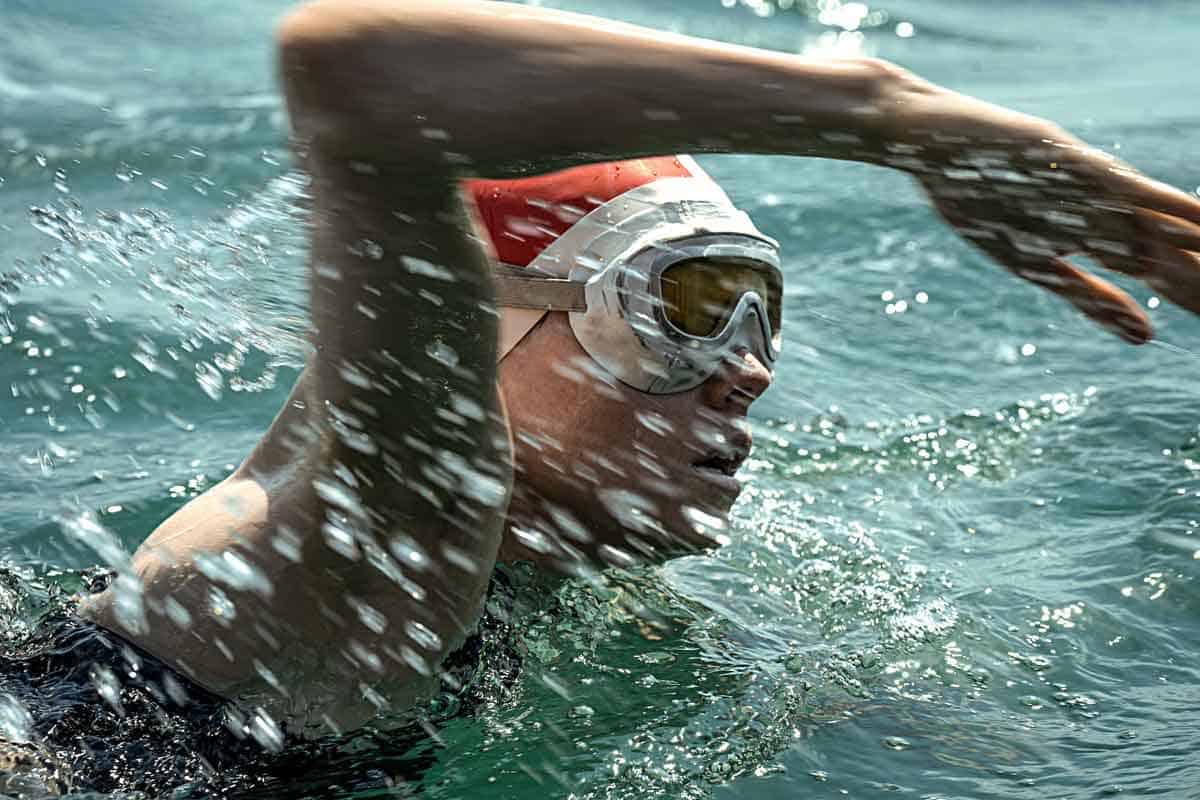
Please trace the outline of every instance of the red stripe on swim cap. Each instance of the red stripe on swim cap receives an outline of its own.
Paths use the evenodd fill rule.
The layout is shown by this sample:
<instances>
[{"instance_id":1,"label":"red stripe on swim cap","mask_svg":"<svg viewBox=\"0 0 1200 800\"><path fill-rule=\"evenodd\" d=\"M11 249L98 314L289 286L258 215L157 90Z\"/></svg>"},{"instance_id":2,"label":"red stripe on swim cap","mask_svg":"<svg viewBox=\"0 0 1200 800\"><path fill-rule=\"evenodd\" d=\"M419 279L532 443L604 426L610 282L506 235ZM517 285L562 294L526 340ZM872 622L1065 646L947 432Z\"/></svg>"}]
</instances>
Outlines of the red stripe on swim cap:
<instances>
[{"instance_id":1,"label":"red stripe on swim cap","mask_svg":"<svg viewBox=\"0 0 1200 800\"><path fill-rule=\"evenodd\" d=\"M469 180L462 183L474 202L478 217L488 235L498 261L515 266L525 266L578 220L595 208L635 188L662 178L694 176L679 158L668 156L592 164L528 178L501 180Z\"/></svg>"}]
</instances>

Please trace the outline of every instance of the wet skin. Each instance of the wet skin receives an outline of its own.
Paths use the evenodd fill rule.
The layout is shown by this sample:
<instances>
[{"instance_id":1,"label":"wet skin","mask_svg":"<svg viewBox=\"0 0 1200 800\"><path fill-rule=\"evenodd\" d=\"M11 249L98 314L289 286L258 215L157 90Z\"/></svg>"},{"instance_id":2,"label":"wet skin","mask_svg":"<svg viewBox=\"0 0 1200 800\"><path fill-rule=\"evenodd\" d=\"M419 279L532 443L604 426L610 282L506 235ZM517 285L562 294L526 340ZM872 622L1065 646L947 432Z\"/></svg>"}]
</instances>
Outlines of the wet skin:
<instances>
[{"instance_id":1,"label":"wet skin","mask_svg":"<svg viewBox=\"0 0 1200 800\"><path fill-rule=\"evenodd\" d=\"M750 453L751 439L745 420L750 405L772 384L772 373L748 352L738 353L704 383L684 393L651 395L628 387L597 366L575 339L565 312L552 312L500 365L500 385L514 437L515 488L509 508L509 527L501 548L501 559L527 559L558 570L572 571L579 560L621 563L628 558L655 559L683 550L712 545L742 487L733 474Z\"/></svg>"}]
</instances>

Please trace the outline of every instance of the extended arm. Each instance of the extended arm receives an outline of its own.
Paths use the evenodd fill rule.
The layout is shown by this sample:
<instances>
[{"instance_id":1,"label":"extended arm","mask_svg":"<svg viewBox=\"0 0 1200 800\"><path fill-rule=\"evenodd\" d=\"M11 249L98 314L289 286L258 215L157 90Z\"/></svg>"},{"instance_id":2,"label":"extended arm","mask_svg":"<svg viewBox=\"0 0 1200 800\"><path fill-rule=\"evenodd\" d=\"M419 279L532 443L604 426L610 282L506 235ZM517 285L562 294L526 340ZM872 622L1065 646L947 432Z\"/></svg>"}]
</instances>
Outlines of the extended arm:
<instances>
[{"instance_id":1,"label":"extended arm","mask_svg":"<svg viewBox=\"0 0 1200 800\"><path fill-rule=\"evenodd\" d=\"M282 27L285 74L309 114L300 132L324 141L330 154L409 162L409 168L498 177L591 160L679 152L753 152L853 159L905 169L921 181L946 221L1012 272L1061 296L1130 342L1143 342L1152 334L1145 316L1125 293L1061 260L1064 254L1082 253L1110 268L1143 278L1175 303L1200 311L1200 271L1191 252L1200 249L1200 202L1087 147L1052 124L943 89L878 60L819 61L673 36L572 14L503 3L358 0L319 0L295 12Z\"/></svg>"}]
</instances>

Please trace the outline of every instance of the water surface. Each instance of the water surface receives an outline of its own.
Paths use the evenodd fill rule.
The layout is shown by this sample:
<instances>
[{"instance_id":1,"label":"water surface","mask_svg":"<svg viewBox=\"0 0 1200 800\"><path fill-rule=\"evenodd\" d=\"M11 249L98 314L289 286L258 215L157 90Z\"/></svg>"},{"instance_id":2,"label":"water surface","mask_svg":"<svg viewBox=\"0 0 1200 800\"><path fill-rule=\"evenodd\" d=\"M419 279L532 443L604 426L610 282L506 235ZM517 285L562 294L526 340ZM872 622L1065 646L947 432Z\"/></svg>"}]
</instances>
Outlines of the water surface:
<instances>
[{"instance_id":1,"label":"water surface","mask_svg":"<svg viewBox=\"0 0 1200 800\"><path fill-rule=\"evenodd\" d=\"M589 585L569 584L527 610L525 668L515 693L479 717L449 724L433 764L418 780L426 796L739 798L903 796L949 798L1196 796L1198 789L1200 603L1198 322L1133 286L1159 331L1159 343L1131 349L976 255L941 225L905 176L857 164L726 156L702 161L787 253L787 347L776 385L752 410L757 443L726 549ZM272 65L270 28L287 4L276 0L201 0L186 4L2 0L0 25L0 389L0 553L38 573L100 563L95 543L77 537L79 516L91 514L130 552L160 519L229 472L272 417L302 361L304 236ZM882 55L942 84L1049 118L1187 191L1200 185L1197 93L1190 83L1200 7L1187 0L1072 2L892 0L868 8L824 2L825 15L713 0L585 0L552 4L674 30L798 52Z\"/></svg>"}]
</instances>

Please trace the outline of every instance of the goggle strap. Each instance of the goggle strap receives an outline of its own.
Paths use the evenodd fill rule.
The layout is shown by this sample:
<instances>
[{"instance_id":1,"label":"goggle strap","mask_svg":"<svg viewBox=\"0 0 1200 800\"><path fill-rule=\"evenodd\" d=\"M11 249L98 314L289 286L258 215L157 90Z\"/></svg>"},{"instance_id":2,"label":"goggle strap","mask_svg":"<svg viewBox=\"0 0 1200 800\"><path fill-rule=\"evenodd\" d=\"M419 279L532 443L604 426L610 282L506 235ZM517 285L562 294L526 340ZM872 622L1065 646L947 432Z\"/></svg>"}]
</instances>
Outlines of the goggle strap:
<instances>
[{"instance_id":1,"label":"goggle strap","mask_svg":"<svg viewBox=\"0 0 1200 800\"><path fill-rule=\"evenodd\" d=\"M497 265L493 271L493 282L497 306L504 307L543 310L574 311L585 311L587 307L584 284L564 279L528 275L526 270L506 265Z\"/></svg>"}]
</instances>

